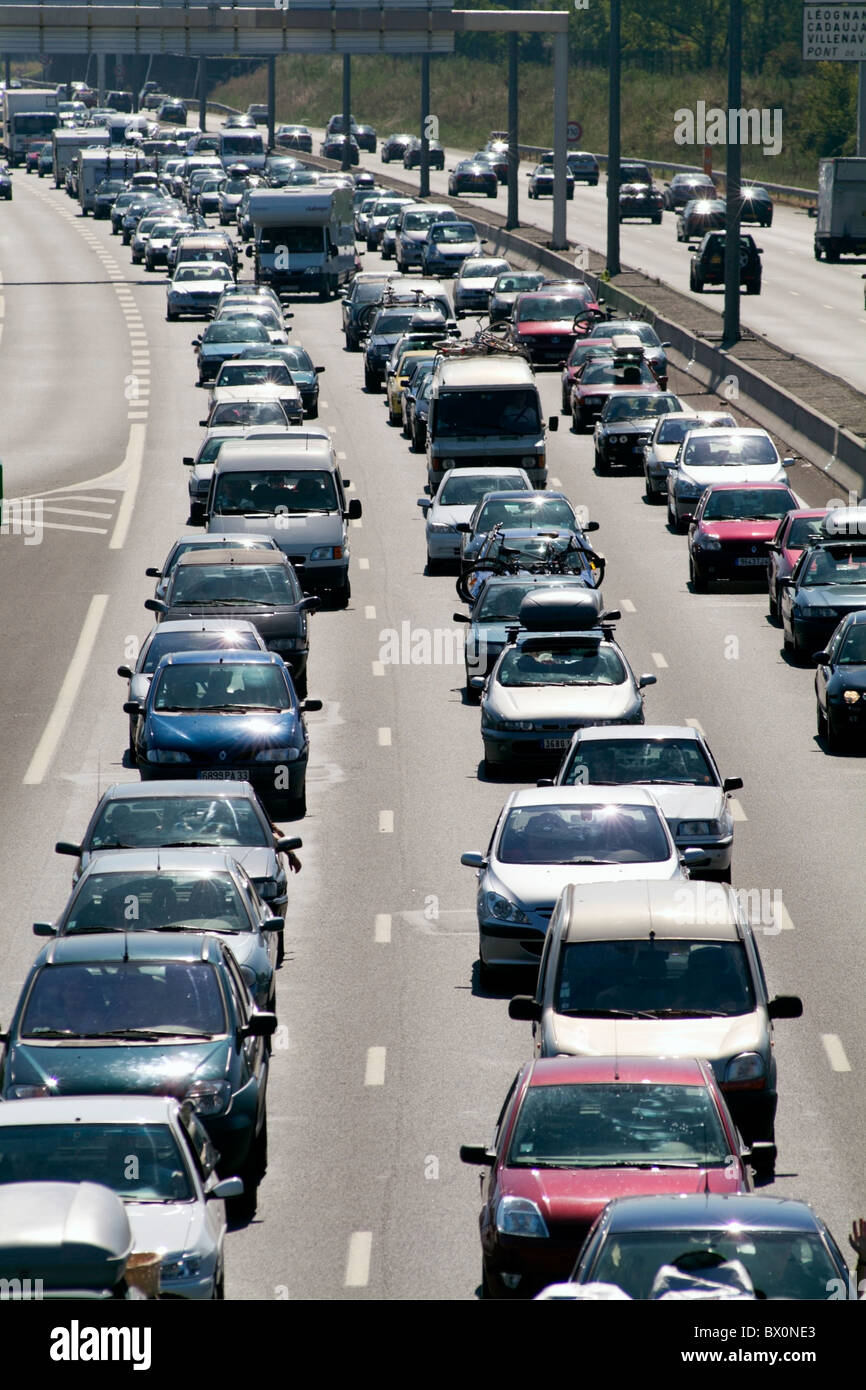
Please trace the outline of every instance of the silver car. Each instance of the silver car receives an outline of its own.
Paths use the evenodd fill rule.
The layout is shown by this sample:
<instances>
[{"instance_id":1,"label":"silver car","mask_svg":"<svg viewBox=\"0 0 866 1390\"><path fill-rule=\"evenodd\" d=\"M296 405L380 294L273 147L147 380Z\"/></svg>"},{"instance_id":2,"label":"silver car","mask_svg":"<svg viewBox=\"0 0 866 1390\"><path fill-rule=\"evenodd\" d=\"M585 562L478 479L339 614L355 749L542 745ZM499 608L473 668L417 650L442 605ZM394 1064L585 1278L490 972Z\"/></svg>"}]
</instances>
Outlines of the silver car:
<instances>
[{"instance_id":1,"label":"silver car","mask_svg":"<svg viewBox=\"0 0 866 1390\"><path fill-rule=\"evenodd\" d=\"M640 727L587 728L577 731L553 785L630 786L637 784L649 786L660 805L679 848L698 847L707 860L699 874L730 882L734 831L729 795L743 786L741 777L723 779L701 732L689 726L644 725Z\"/></svg>"},{"instance_id":2,"label":"silver car","mask_svg":"<svg viewBox=\"0 0 866 1390\"><path fill-rule=\"evenodd\" d=\"M288 438L292 429L287 423L283 425L265 426L226 425L214 427L206 432L195 456L184 456L182 461L190 470L188 477L188 490L190 511L188 525L203 524L206 516L206 505L215 463L222 445L227 441L251 438Z\"/></svg>"},{"instance_id":3,"label":"silver car","mask_svg":"<svg viewBox=\"0 0 866 1390\"><path fill-rule=\"evenodd\" d=\"M93 858L81 876L56 923L36 922L34 935L56 937L95 932L172 930L224 935L257 1006L272 1011L275 1004L276 934L284 924L262 900L247 872L230 853L207 848L124 849Z\"/></svg>"},{"instance_id":4,"label":"silver car","mask_svg":"<svg viewBox=\"0 0 866 1390\"><path fill-rule=\"evenodd\" d=\"M645 494L648 501L655 503L663 501L667 494L667 474L675 465L677 451L689 430L704 427L734 427L737 423L731 414L708 411L701 412L679 411L659 417L650 439L644 447L644 462Z\"/></svg>"},{"instance_id":5,"label":"silver car","mask_svg":"<svg viewBox=\"0 0 866 1390\"><path fill-rule=\"evenodd\" d=\"M441 563L457 562L460 558L462 537L460 527L467 523L483 497L490 492L532 492L532 485L525 470L521 468L495 467L455 468L447 472L433 498L419 498L417 504L424 513L426 521L426 540L428 572L432 572Z\"/></svg>"},{"instance_id":6,"label":"silver car","mask_svg":"<svg viewBox=\"0 0 866 1390\"><path fill-rule=\"evenodd\" d=\"M793 464L793 457L781 458L768 432L764 429L737 427L725 429L692 429L685 437L677 452L674 466L667 474L667 511L669 524L677 530L692 519L700 498L707 487L716 483L788 483L786 467Z\"/></svg>"},{"instance_id":7,"label":"silver car","mask_svg":"<svg viewBox=\"0 0 866 1390\"><path fill-rule=\"evenodd\" d=\"M512 270L506 259L479 256L471 258L460 267L454 283L453 298L455 315L458 319L468 312L486 313L489 308L490 297L498 278Z\"/></svg>"},{"instance_id":8,"label":"silver car","mask_svg":"<svg viewBox=\"0 0 866 1390\"><path fill-rule=\"evenodd\" d=\"M462 854L460 863L478 870L477 918L482 979L494 967L537 964L555 903L566 884L619 881L626 879L684 879L687 875L659 804L647 787L571 787L520 790L511 794L500 815L486 855L474 851Z\"/></svg>"},{"instance_id":9,"label":"silver car","mask_svg":"<svg viewBox=\"0 0 866 1390\"><path fill-rule=\"evenodd\" d=\"M174 272L167 288L166 319L172 322L184 314L208 318L211 314L226 285L233 283L231 271L223 262L183 262Z\"/></svg>"},{"instance_id":10,"label":"silver car","mask_svg":"<svg viewBox=\"0 0 866 1390\"><path fill-rule=\"evenodd\" d=\"M516 997L509 1007L510 1017L532 1021L535 1055L548 1056L704 1057L709 1061L743 1138L773 1143L777 1098L773 1019L800 1017L803 1003L796 995L769 999L764 973L751 926L734 890L724 883L636 881L613 883L574 884L564 888L551 917L534 997Z\"/></svg>"}]
</instances>

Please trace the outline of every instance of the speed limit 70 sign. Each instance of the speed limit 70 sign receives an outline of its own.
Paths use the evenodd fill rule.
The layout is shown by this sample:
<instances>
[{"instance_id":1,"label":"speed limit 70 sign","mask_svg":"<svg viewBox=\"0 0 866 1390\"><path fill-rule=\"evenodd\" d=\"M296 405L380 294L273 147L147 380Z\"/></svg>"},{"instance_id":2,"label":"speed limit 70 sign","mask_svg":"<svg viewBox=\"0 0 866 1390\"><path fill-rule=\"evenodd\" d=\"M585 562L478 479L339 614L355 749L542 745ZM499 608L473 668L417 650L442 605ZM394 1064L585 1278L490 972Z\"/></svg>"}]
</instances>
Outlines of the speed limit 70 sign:
<instances>
[{"instance_id":1,"label":"speed limit 70 sign","mask_svg":"<svg viewBox=\"0 0 866 1390\"><path fill-rule=\"evenodd\" d=\"M569 121L567 124L567 140L570 144L579 142L582 136L582 126L580 122L576 121Z\"/></svg>"}]
</instances>

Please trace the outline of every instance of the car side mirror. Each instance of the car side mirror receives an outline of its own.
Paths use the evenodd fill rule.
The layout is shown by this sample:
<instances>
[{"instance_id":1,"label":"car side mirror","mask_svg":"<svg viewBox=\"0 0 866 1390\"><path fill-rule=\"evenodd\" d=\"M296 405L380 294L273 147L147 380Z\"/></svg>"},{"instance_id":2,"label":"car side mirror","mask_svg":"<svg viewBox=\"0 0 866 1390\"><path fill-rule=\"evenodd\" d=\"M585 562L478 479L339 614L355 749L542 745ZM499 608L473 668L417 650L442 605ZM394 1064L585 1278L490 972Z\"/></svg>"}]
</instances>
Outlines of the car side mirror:
<instances>
[{"instance_id":1,"label":"car side mirror","mask_svg":"<svg viewBox=\"0 0 866 1390\"><path fill-rule=\"evenodd\" d=\"M303 847L302 837L294 836L292 837L281 837L275 840L275 849L280 852L284 853L288 853Z\"/></svg>"},{"instance_id":2,"label":"car side mirror","mask_svg":"<svg viewBox=\"0 0 866 1390\"><path fill-rule=\"evenodd\" d=\"M426 512L432 504L431 499L422 498L417 500L417 506Z\"/></svg>"},{"instance_id":3,"label":"car side mirror","mask_svg":"<svg viewBox=\"0 0 866 1390\"><path fill-rule=\"evenodd\" d=\"M469 684L471 689L483 691L485 688L487 683L485 677L479 676L475 676L470 678Z\"/></svg>"},{"instance_id":4,"label":"car side mirror","mask_svg":"<svg viewBox=\"0 0 866 1390\"><path fill-rule=\"evenodd\" d=\"M313 698L311 699L305 699L300 705L301 712L304 713L318 712L322 710L323 706L322 700Z\"/></svg>"},{"instance_id":5,"label":"car side mirror","mask_svg":"<svg viewBox=\"0 0 866 1390\"><path fill-rule=\"evenodd\" d=\"M117 667L117 675L129 680L132 679L134 673L130 667L125 665Z\"/></svg>"},{"instance_id":6,"label":"car side mirror","mask_svg":"<svg viewBox=\"0 0 866 1390\"><path fill-rule=\"evenodd\" d=\"M520 1021L538 1022L541 1018L542 1009L541 1005L534 997L517 995L509 1001L508 1012L510 1018Z\"/></svg>"},{"instance_id":7,"label":"car side mirror","mask_svg":"<svg viewBox=\"0 0 866 1390\"><path fill-rule=\"evenodd\" d=\"M486 868L488 860L479 852L472 852L464 852L461 856L460 861L461 865L478 869Z\"/></svg>"},{"instance_id":8,"label":"car side mirror","mask_svg":"<svg viewBox=\"0 0 866 1390\"><path fill-rule=\"evenodd\" d=\"M453 620L458 623L468 624L472 621L469 615L461 612L454 612L452 616Z\"/></svg>"},{"instance_id":9,"label":"car side mirror","mask_svg":"<svg viewBox=\"0 0 866 1390\"><path fill-rule=\"evenodd\" d=\"M282 918L278 916L272 915L264 918L261 923L261 928L262 932L269 933L284 930L284 922Z\"/></svg>"},{"instance_id":10,"label":"car side mirror","mask_svg":"<svg viewBox=\"0 0 866 1390\"><path fill-rule=\"evenodd\" d=\"M778 995L768 1002L768 1015L770 1019L790 1019L802 1017L803 1012L803 1002L798 996L788 996Z\"/></svg>"},{"instance_id":11,"label":"car side mirror","mask_svg":"<svg viewBox=\"0 0 866 1390\"><path fill-rule=\"evenodd\" d=\"M200 336L191 340L191 345L195 347L200 345L202 340Z\"/></svg>"},{"instance_id":12,"label":"car side mirror","mask_svg":"<svg viewBox=\"0 0 866 1390\"><path fill-rule=\"evenodd\" d=\"M162 579L162 574L161 570L155 567L148 567L145 571L146 577L158 579Z\"/></svg>"},{"instance_id":13,"label":"car side mirror","mask_svg":"<svg viewBox=\"0 0 866 1390\"><path fill-rule=\"evenodd\" d=\"M252 246L247 246L245 249L245 257L250 258L254 255L254 250Z\"/></svg>"},{"instance_id":14,"label":"car side mirror","mask_svg":"<svg viewBox=\"0 0 866 1390\"><path fill-rule=\"evenodd\" d=\"M61 854L70 855L76 857L80 857L82 850L82 846L71 842L59 841L55 843L55 852Z\"/></svg>"},{"instance_id":15,"label":"car side mirror","mask_svg":"<svg viewBox=\"0 0 866 1390\"><path fill-rule=\"evenodd\" d=\"M657 677L653 674L642 674L639 679L638 684L638 688L641 689L657 683Z\"/></svg>"},{"instance_id":16,"label":"car side mirror","mask_svg":"<svg viewBox=\"0 0 866 1390\"><path fill-rule=\"evenodd\" d=\"M667 348L671 347L671 341L664 341L660 344L662 348Z\"/></svg>"},{"instance_id":17,"label":"car side mirror","mask_svg":"<svg viewBox=\"0 0 866 1390\"><path fill-rule=\"evenodd\" d=\"M461 1145L459 1152L461 1162L477 1166L492 1166L496 1160L496 1155L484 1145Z\"/></svg>"},{"instance_id":18,"label":"car side mirror","mask_svg":"<svg viewBox=\"0 0 866 1390\"><path fill-rule=\"evenodd\" d=\"M362 514L362 504L360 500L356 498L349 501L347 516L351 520L361 519Z\"/></svg>"},{"instance_id":19,"label":"car side mirror","mask_svg":"<svg viewBox=\"0 0 866 1390\"><path fill-rule=\"evenodd\" d=\"M125 701L122 707L123 712L129 715L136 716L142 714L142 706L140 702L136 701Z\"/></svg>"},{"instance_id":20,"label":"car side mirror","mask_svg":"<svg viewBox=\"0 0 866 1390\"><path fill-rule=\"evenodd\" d=\"M208 428L208 419L203 419L198 422L200 427L204 428Z\"/></svg>"},{"instance_id":21,"label":"car side mirror","mask_svg":"<svg viewBox=\"0 0 866 1390\"><path fill-rule=\"evenodd\" d=\"M165 613L167 610L167 604L161 599L150 598L144 601L144 609L157 613Z\"/></svg>"},{"instance_id":22,"label":"car side mirror","mask_svg":"<svg viewBox=\"0 0 866 1390\"><path fill-rule=\"evenodd\" d=\"M758 1173L771 1172L775 1165L777 1157L777 1146L772 1141L753 1141L751 1145L743 1150L741 1155L743 1162L749 1165Z\"/></svg>"},{"instance_id":23,"label":"car side mirror","mask_svg":"<svg viewBox=\"0 0 866 1390\"><path fill-rule=\"evenodd\" d=\"M242 1196L244 1191L243 1179L238 1176L232 1176L219 1181L205 1193L206 1200L228 1200Z\"/></svg>"},{"instance_id":24,"label":"car side mirror","mask_svg":"<svg viewBox=\"0 0 866 1390\"><path fill-rule=\"evenodd\" d=\"M559 416L553 416L549 418L548 427L551 432L557 432L559 428Z\"/></svg>"},{"instance_id":25,"label":"car side mirror","mask_svg":"<svg viewBox=\"0 0 866 1390\"><path fill-rule=\"evenodd\" d=\"M554 779L548 778L537 779L536 786L539 787L551 787L555 785Z\"/></svg>"},{"instance_id":26,"label":"car side mirror","mask_svg":"<svg viewBox=\"0 0 866 1390\"><path fill-rule=\"evenodd\" d=\"M830 655L828 651L824 650L812 654L812 659L816 664L821 665L829 664L830 660Z\"/></svg>"},{"instance_id":27,"label":"car side mirror","mask_svg":"<svg viewBox=\"0 0 866 1390\"><path fill-rule=\"evenodd\" d=\"M56 936L56 928L52 923L44 922L37 922L33 924L33 934L40 937L52 937Z\"/></svg>"},{"instance_id":28,"label":"car side mirror","mask_svg":"<svg viewBox=\"0 0 866 1390\"><path fill-rule=\"evenodd\" d=\"M595 532L599 530L599 523L595 521L590 521L581 527L584 534L587 534Z\"/></svg>"},{"instance_id":29,"label":"car side mirror","mask_svg":"<svg viewBox=\"0 0 866 1390\"><path fill-rule=\"evenodd\" d=\"M257 1011L252 1013L246 1026L239 1031L245 1036L256 1037L270 1037L276 1031L277 1019L275 1012Z\"/></svg>"},{"instance_id":30,"label":"car side mirror","mask_svg":"<svg viewBox=\"0 0 866 1390\"><path fill-rule=\"evenodd\" d=\"M742 789L744 780L740 777L724 778L722 785L723 792L730 792Z\"/></svg>"},{"instance_id":31,"label":"car side mirror","mask_svg":"<svg viewBox=\"0 0 866 1390\"><path fill-rule=\"evenodd\" d=\"M316 612L321 606L322 599L317 595L309 595L301 600L299 607L299 611L304 612Z\"/></svg>"},{"instance_id":32,"label":"car side mirror","mask_svg":"<svg viewBox=\"0 0 866 1390\"><path fill-rule=\"evenodd\" d=\"M792 587L793 581L793 576L782 576L777 581L778 588L788 588Z\"/></svg>"},{"instance_id":33,"label":"car side mirror","mask_svg":"<svg viewBox=\"0 0 866 1390\"><path fill-rule=\"evenodd\" d=\"M324 365L320 366L316 366L314 369L317 374L321 374L325 372L326 369Z\"/></svg>"},{"instance_id":34,"label":"car side mirror","mask_svg":"<svg viewBox=\"0 0 866 1390\"><path fill-rule=\"evenodd\" d=\"M711 863L710 859L699 847L689 847L680 852L679 858L681 862L688 867L709 867Z\"/></svg>"},{"instance_id":35,"label":"car side mirror","mask_svg":"<svg viewBox=\"0 0 866 1390\"><path fill-rule=\"evenodd\" d=\"M456 529L458 533L470 535L472 534L472 528L470 522L460 522L456 524L455 530Z\"/></svg>"},{"instance_id":36,"label":"car side mirror","mask_svg":"<svg viewBox=\"0 0 866 1390\"><path fill-rule=\"evenodd\" d=\"M793 456L787 456L783 458L782 462L784 466L788 466L792 465L796 462L796 458Z\"/></svg>"}]
</instances>

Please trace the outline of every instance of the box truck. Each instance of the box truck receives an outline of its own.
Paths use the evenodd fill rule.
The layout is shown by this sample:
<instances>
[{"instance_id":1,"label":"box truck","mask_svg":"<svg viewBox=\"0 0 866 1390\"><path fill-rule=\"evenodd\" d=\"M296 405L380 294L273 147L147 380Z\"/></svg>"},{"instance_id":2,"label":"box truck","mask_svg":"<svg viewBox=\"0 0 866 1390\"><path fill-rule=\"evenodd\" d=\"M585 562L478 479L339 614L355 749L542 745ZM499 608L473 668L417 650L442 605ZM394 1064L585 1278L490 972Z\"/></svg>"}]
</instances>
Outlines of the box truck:
<instances>
[{"instance_id":1,"label":"box truck","mask_svg":"<svg viewBox=\"0 0 866 1390\"><path fill-rule=\"evenodd\" d=\"M246 255L254 258L257 283L271 285L278 293L296 290L318 291L319 299L327 299L352 277L356 268L352 197L353 191L347 188L317 189L314 185L276 190L254 190L249 199L249 215L254 227L254 245L247 248Z\"/></svg>"},{"instance_id":2,"label":"box truck","mask_svg":"<svg viewBox=\"0 0 866 1390\"><path fill-rule=\"evenodd\" d=\"M60 188L65 182L65 178L73 159L86 148L99 147L107 147L109 142L108 132L106 128L96 127L92 128L58 128L52 134L53 160L53 172L55 187Z\"/></svg>"},{"instance_id":3,"label":"box truck","mask_svg":"<svg viewBox=\"0 0 866 1390\"><path fill-rule=\"evenodd\" d=\"M828 262L837 262L841 254L862 255L866 250L866 157L826 158L819 161L817 220L814 241L814 254L817 261L825 257Z\"/></svg>"},{"instance_id":4,"label":"box truck","mask_svg":"<svg viewBox=\"0 0 866 1390\"><path fill-rule=\"evenodd\" d=\"M60 123L57 90L27 89L10 89L4 92L1 140L4 153L13 167L23 162L29 143L39 139L45 141L51 138L53 132Z\"/></svg>"}]
</instances>

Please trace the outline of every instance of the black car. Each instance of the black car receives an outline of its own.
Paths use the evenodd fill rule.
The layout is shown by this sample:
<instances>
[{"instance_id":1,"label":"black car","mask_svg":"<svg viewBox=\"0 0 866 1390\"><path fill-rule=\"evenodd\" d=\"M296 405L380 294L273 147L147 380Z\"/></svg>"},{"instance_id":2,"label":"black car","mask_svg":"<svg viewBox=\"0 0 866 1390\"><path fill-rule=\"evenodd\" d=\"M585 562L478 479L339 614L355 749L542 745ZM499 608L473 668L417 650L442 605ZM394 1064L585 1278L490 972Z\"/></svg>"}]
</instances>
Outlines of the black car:
<instances>
[{"instance_id":1,"label":"black car","mask_svg":"<svg viewBox=\"0 0 866 1390\"><path fill-rule=\"evenodd\" d=\"M702 198L714 199L716 195L715 183L708 174L680 172L674 175L673 179L665 185L663 196L665 208L671 211L679 210L692 200Z\"/></svg>"},{"instance_id":2,"label":"black car","mask_svg":"<svg viewBox=\"0 0 866 1390\"><path fill-rule=\"evenodd\" d=\"M726 221L726 200L715 197L698 197L687 202L677 216L676 227L677 241L685 242L702 237L710 230L724 230Z\"/></svg>"},{"instance_id":3,"label":"black car","mask_svg":"<svg viewBox=\"0 0 866 1390\"><path fill-rule=\"evenodd\" d=\"M618 215L620 224L626 220L647 218L657 225L662 222L663 210L663 200L662 195L653 184L627 183L620 186Z\"/></svg>"},{"instance_id":4,"label":"black car","mask_svg":"<svg viewBox=\"0 0 866 1390\"><path fill-rule=\"evenodd\" d=\"M343 159L347 139L342 135L332 135L326 137L320 148L320 153L322 157L338 160ZM356 166L360 160L360 149L353 135L348 138L349 148L349 163Z\"/></svg>"},{"instance_id":5,"label":"black car","mask_svg":"<svg viewBox=\"0 0 866 1390\"><path fill-rule=\"evenodd\" d=\"M692 255L690 269L690 290L701 293L706 285L723 285L725 278L725 247L726 233L713 230L705 235L698 250ZM740 234L740 282L749 294L759 294L761 289L762 266L760 257L762 248L757 247L751 234Z\"/></svg>"},{"instance_id":6,"label":"black car","mask_svg":"<svg viewBox=\"0 0 866 1390\"><path fill-rule=\"evenodd\" d=\"M371 324L365 349L364 366L364 384L368 391L378 391L384 381L386 365L395 344L402 335L414 327L428 327L429 312L418 305L398 305L391 306L385 305L378 310ZM441 322L441 335L445 337L447 330L446 321L440 312L438 317Z\"/></svg>"},{"instance_id":7,"label":"black car","mask_svg":"<svg viewBox=\"0 0 866 1390\"><path fill-rule=\"evenodd\" d=\"M0 196L7 200L12 200L12 190L11 171L5 164L0 166Z\"/></svg>"},{"instance_id":8,"label":"black car","mask_svg":"<svg viewBox=\"0 0 866 1390\"><path fill-rule=\"evenodd\" d=\"M407 147L416 137L410 134L404 133L389 135L382 143L380 150L381 161L386 164L393 160L402 160Z\"/></svg>"},{"instance_id":9,"label":"black car","mask_svg":"<svg viewBox=\"0 0 866 1390\"><path fill-rule=\"evenodd\" d=\"M840 621L854 611L866 610L866 539L862 537L840 540L820 539L803 551L791 575L779 580L779 612L782 623L784 648L797 660L808 660L816 652L824 650Z\"/></svg>"},{"instance_id":10,"label":"black car","mask_svg":"<svg viewBox=\"0 0 866 1390\"><path fill-rule=\"evenodd\" d=\"M552 165L538 164L534 170L528 173L530 180L528 195L531 199L536 199L542 196L553 196L554 188L554 171ZM574 192L574 179L569 170L566 170L566 200L572 200Z\"/></svg>"},{"instance_id":11,"label":"black car","mask_svg":"<svg viewBox=\"0 0 866 1390\"><path fill-rule=\"evenodd\" d=\"M481 150L472 155L472 160L493 169L500 184L506 184L508 175L508 163L507 152Z\"/></svg>"},{"instance_id":12,"label":"black car","mask_svg":"<svg viewBox=\"0 0 866 1390\"><path fill-rule=\"evenodd\" d=\"M653 185L653 179L649 168L645 163L632 160L620 160L620 186L627 183Z\"/></svg>"},{"instance_id":13,"label":"black car","mask_svg":"<svg viewBox=\"0 0 866 1390\"><path fill-rule=\"evenodd\" d=\"M483 193L489 198L498 197L498 179L494 170L490 167L473 160L463 160L458 163L450 173L448 184L448 192L451 197L467 192Z\"/></svg>"},{"instance_id":14,"label":"black car","mask_svg":"<svg viewBox=\"0 0 866 1390\"><path fill-rule=\"evenodd\" d=\"M402 157L404 168L409 169L420 167L422 141L417 137L411 137L404 150ZM428 139L428 168L444 171L445 165L445 151L439 140Z\"/></svg>"},{"instance_id":15,"label":"black car","mask_svg":"<svg viewBox=\"0 0 866 1390\"><path fill-rule=\"evenodd\" d=\"M352 128L351 132L360 149L371 153L375 153L377 148L377 134L375 129L369 124L354 124Z\"/></svg>"},{"instance_id":16,"label":"black car","mask_svg":"<svg viewBox=\"0 0 866 1390\"><path fill-rule=\"evenodd\" d=\"M762 226L768 227L772 224L773 214L773 204L771 196L763 186L752 184L741 184L741 204L740 217L742 222L756 223Z\"/></svg>"},{"instance_id":17,"label":"black car","mask_svg":"<svg viewBox=\"0 0 866 1390\"><path fill-rule=\"evenodd\" d=\"M599 179L599 165L597 159L592 153L583 151L568 151L566 158L567 166L575 181L585 182L590 186L597 186ZM554 151L547 151L541 157L541 164L553 166Z\"/></svg>"},{"instance_id":18,"label":"black car","mask_svg":"<svg viewBox=\"0 0 866 1390\"><path fill-rule=\"evenodd\" d=\"M595 426L595 468L598 473L609 473L614 465L619 465L636 472L642 472L644 447L649 440L659 415L681 411L684 407L679 398L671 393L639 391L634 393L617 392L609 397Z\"/></svg>"},{"instance_id":19,"label":"black car","mask_svg":"<svg viewBox=\"0 0 866 1390\"><path fill-rule=\"evenodd\" d=\"M269 649L279 654L290 668L293 682L300 699L307 695L307 664L309 645L307 614L320 606L321 600L315 596L304 597L294 569L285 556L270 551L209 549L188 552L180 557L167 585L164 599L148 598L143 606L159 615L158 619L218 617L247 619L255 625Z\"/></svg>"},{"instance_id":20,"label":"black car","mask_svg":"<svg viewBox=\"0 0 866 1390\"><path fill-rule=\"evenodd\" d=\"M283 148L295 149L312 154L313 142L312 132L304 125L280 125L275 132L275 144Z\"/></svg>"},{"instance_id":21,"label":"black car","mask_svg":"<svg viewBox=\"0 0 866 1390\"><path fill-rule=\"evenodd\" d=\"M358 351L362 337L382 300L388 280L387 273L377 274L362 273L360 276L356 276L342 302L342 330L345 336L346 351Z\"/></svg>"},{"instance_id":22,"label":"black car","mask_svg":"<svg viewBox=\"0 0 866 1390\"><path fill-rule=\"evenodd\" d=\"M125 184L123 180L117 179L105 179L98 184L94 196L93 215L95 219L108 219L116 200L124 190Z\"/></svg>"},{"instance_id":23,"label":"black car","mask_svg":"<svg viewBox=\"0 0 866 1390\"><path fill-rule=\"evenodd\" d=\"M185 104L182 100L175 98L170 98L163 101L157 109L157 120L162 123L168 124L185 125L187 118L187 109Z\"/></svg>"},{"instance_id":24,"label":"black car","mask_svg":"<svg viewBox=\"0 0 866 1390\"><path fill-rule=\"evenodd\" d=\"M825 650L816 654L817 666L815 681L818 736L823 739L831 752L839 751L846 743L862 739L866 733L866 610L851 613L839 623Z\"/></svg>"}]
</instances>

